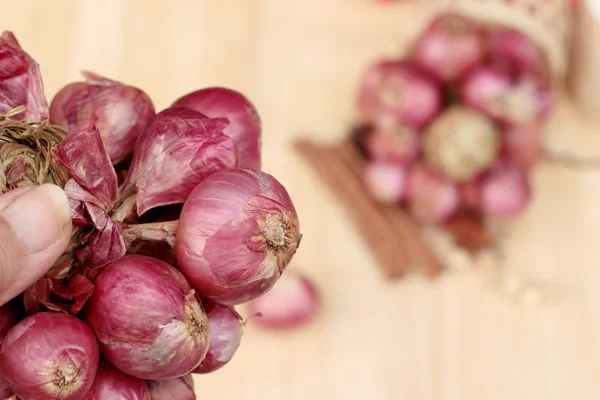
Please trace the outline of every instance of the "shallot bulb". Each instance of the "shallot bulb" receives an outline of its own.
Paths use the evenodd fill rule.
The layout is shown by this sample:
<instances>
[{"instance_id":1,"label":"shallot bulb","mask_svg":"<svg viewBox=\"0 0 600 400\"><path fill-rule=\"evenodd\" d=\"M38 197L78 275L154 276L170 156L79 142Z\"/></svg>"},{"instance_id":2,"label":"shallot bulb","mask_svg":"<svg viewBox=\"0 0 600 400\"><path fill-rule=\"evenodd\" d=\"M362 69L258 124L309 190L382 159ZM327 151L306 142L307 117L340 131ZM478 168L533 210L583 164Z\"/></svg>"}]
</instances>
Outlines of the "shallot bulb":
<instances>
[{"instance_id":1,"label":"shallot bulb","mask_svg":"<svg viewBox=\"0 0 600 400\"><path fill-rule=\"evenodd\" d=\"M404 198L406 190L407 176L407 167L397 164L376 162L368 164L365 170L365 183L370 195L378 201L389 204L398 203Z\"/></svg>"},{"instance_id":2,"label":"shallot bulb","mask_svg":"<svg viewBox=\"0 0 600 400\"><path fill-rule=\"evenodd\" d=\"M499 217L513 217L519 214L524 210L528 203L530 198L530 188L525 175L516 168L509 166L501 165L491 171L483 180L481 188L481 206L483 211L487 214Z\"/></svg>"},{"instance_id":3,"label":"shallot bulb","mask_svg":"<svg viewBox=\"0 0 600 400\"><path fill-rule=\"evenodd\" d=\"M209 118L199 112L186 108L169 108L157 114L146 128L144 133L136 143L134 155L124 191L136 190L137 212L139 216L153 208L166 205L183 203L194 187L207 176L220 170L237 167L237 148L232 139L224 134L223 129L229 124L226 118Z\"/></svg>"},{"instance_id":4,"label":"shallot bulb","mask_svg":"<svg viewBox=\"0 0 600 400\"><path fill-rule=\"evenodd\" d=\"M547 115L553 106L553 98L549 87L533 77L526 77L515 80L506 72L497 68L483 67L474 71L465 80L461 88L461 99L467 106L484 113L490 117L502 123L515 124L531 123Z\"/></svg>"},{"instance_id":5,"label":"shallot bulb","mask_svg":"<svg viewBox=\"0 0 600 400\"><path fill-rule=\"evenodd\" d=\"M191 373L182 377L173 379L149 381L147 383L151 396L151 400L195 400L196 396L194 390L194 383Z\"/></svg>"},{"instance_id":6,"label":"shallot bulb","mask_svg":"<svg viewBox=\"0 0 600 400\"><path fill-rule=\"evenodd\" d=\"M198 366L206 354L209 343L209 329L207 319L195 293L181 274L174 268L162 261L141 255L128 255L109 264L104 268L95 281L95 290L87 305L86 320L98 338L103 357L114 366L126 374L142 379L154 380L175 378L187 374Z\"/></svg>"},{"instance_id":7,"label":"shallot bulb","mask_svg":"<svg viewBox=\"0 0 600 400\"><path fill-rule=\"evenodd\" d=\"M474 22L464 17L454 14L444 14L433 21L430 26L417 43L414 52L414 60L432 73L438 79L444 82L454 82L470 70L483 62L485 53L481 32Z\"/></svg>"},{"instance_id":8,"label":"shallot bulb","mask_svg":"<svg viewBox=\"0 0 600 400\"><path fill-rule=\"evenodd\" d=\"M528 36L521 32L513 29L502 28L492 32L489 39L488 45L492 60L492 64L501 67L514 74L532 74L539 77L543 75L545 67L545 59L540 49Z\"/></svg>"},{"instance_id":9,"label":"shallot bulb","mask_svg":"<svg viewBox=\"0 0 600 400\"><path fill-rule=\"evenodd\" d=\"M136 141L155 114L154 106L150 98L140 89L84 71L85 82L74 82L63 87L54 97L50 106L50 123L61 126L69 131L84 122L93 121L100 133L107 152L113 164L117 163L129 157L133 152Z\"/></svg>"},{"instance_id":10,"label":"shallot bulb","mask_svg":"<svg viewBox=\"0 0 600 400\"><path fill-rule=\"evenodd\" d=\"M232 138L236 144L238 152L239 167L257 170L261 169L261 140L262 122L255 107L243 94L230 89L219 87L213 87L199 90L187 94L178 99L171 107L187 107L200 112L210 117L223 117L228 119L230 123L222 132Z\"/></svg>"},{"instance_id":11,"label":"shallot bulb","mask_svg":"<svg viewBox=\"0 0 600 400\"><path fill-rule=\"evenodd\" d=\"M393 124L393 126L384 129L380 128L376 128L367 135L365 145L370 158L377 161L407 164L416 161L420 155L421 145L419 134L415 129L405 126Z\"/></svg>"},{"instance_id":12,"label":"shallot bulb","mask_svg":"<svg viewBox=\"0 0 600 400\"><path fill-rule=\"evenodd\" d=\"M530 170L539 160L541 156L540 134L540 127L536 124L527 124L523 125L516 125L507 127L504 132L504 150L507 160L512 164L525 171Z\"/></svg>"},{"instance_id":13,"label":"shallot bulb","mask_svg":"<svg viewBox=\"0 0 600 400\"><path fill-rule=\"evenodd\" d=\"M296 210L286 190L275 178L264 172L242 169L230 169L213 174L201 182L190 194L183 207L176 235L176 248L178 267L195 289L205 297L218 303L232 305L245 303L263 294L273 286L287 266L298 248L301 238Z\"/></svg>"},{"instance_id":14,"label":"shallot bulb","mask_svg":"<svg viewBox=\"0 0 600 400\"><path fill-rule=\"evenodd\" d=\"M2 379L0 376L0 399L4 400L9 399L13 396L13 392L12 391Z\"/></svg>"},{"instance_id":15,"label":"shallot bulb","mask_svg":"<svg viewBox=\"0 0 600 400\"><path fill-rule=\"evenodd\" d=\"M359 108L366 118L378 124L389 124L394 123L418 128L424 126L434 119L441 109L442 105L442 98L441 89L438 84L415 65L407 61L384 60L376 63L367 70L363 78L358 101Z\"/></svg>"},{"instance_id":16,"label":"shallot bulb","mask_svg":"<svg viewBox=\"0 0 600 400\"><path fill-rule=\"evenodd\" d=\"M17 322L17 318L12 308L8 304L4 304L6 305L0 306L0 346L3 340L6 335L10 330ZM7 399L13 395L12 391L2 379L0 375L0 399Z\"/></svg>"},{"instance_id":17,"label":"shallot bulb","mask_svg":"<svg viewBox=\"0 0 600 400\"><path fill-rule=\"evenodd\" d=\"M287 271L273 288L272 290L249 304L249 309L252 314L258 314L261 316L256 319L256 323L266 328L274 329L295 328L306 324L314 318L319 310L321 305L321 300L318 292L312 280L303 274L296 272Z\"/></svg>"},{"instance_id":18,"label":"shallot bulb","mask_svg":"<svg viewBox=\"0 0 600 400\"><path fill-rule=\"evenodd\" d=\"M205 358L193 372L199 374L211 373L221 368L231 360L239 347L243 333L242 317L232 307L208 302L205 302L205 308L208 316L208 320L210 328L210 343L208 351Z\"/></svg>"},{"instance_id":19,"label":"shallot bulb","mask_svg":"<svg viewBox=\"0 0 600 400\"><path fill-rule=\"evenodd\" d=\"M407 193L407 199L410 211L415 217L426 222L433 223L441 223L447 219L458 210L460 202L459 194L457 186L450 181L423 165L418 163L409 170Z\"/></svg>"},{"instance_id":20,"label":"shallot bulb","mask_svg":"<svg viewBox=\"0 0 600 400\"><path fill-rule=\"evenodd\" d=\"M500 133L493 122L480 113L460 106L454 106L446 111L430 125L425 133L424 142L424 154L426 162L443 175L453 181L462 182L472 179L492 165L496 159L500 148Z\"/></svg>"},{"instance_id":21,"label":"shallot bulb","mask_svg":"<svg viewBox=\"0 0 600 400\"><path fill-rule=\"evenodd\" d=\"M0 351L0 375L17 396L25 400L33 399L40 400L72 400L87 399L87 394L93 383L98 369L99 355L98 345L93 333L85 323L70 315L52 312L42 312L26 318L13 327L3 341Z\"/></svg>"},{"instance_id":22,"label":"shallot bulb","mask_svg":"<svg viewBox=\"0 0 600 400\"><path fill-rule=\"evenodd\" d=\"M38 63L23 50L12 32L4 31L0 38L0 115L19 106L25 106L25 111L14 116L11 118L35 121L46 120L48 116L48 105L44 92L44 88Z\"/></svg>"},{"instance_id":23,"label":"shallot bulb","mask_svg":"<svg viewBox=\"0 0 600 400\"><path fill-rule=\"evenodd\" d=\"M143 380L130 376L118 370L109 364L102 361L99 366L97 374L93 384L86 398L88 400L151 400L150 393L148 388Z\"/></svg>"}]
</instances>

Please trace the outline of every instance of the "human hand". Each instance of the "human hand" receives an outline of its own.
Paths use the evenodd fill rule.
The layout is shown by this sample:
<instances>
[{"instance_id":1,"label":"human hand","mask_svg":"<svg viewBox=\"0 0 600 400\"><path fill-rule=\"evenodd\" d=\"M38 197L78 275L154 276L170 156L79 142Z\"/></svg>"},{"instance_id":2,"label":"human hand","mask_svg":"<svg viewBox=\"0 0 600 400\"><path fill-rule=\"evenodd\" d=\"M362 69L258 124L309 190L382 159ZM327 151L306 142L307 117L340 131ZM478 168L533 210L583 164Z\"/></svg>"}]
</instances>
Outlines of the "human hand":
<instances>
[{"instance_id":1,"label":"human hand","mask_svg":"<svg viewBox=\"0 0 600 400\"><path fill-rule=\"evenodd\" d=\"M4 304L22 292L47 272L65 250L70 239L72 229L69 202L63 190L56 185L44 184L45 185L18 188L0 196L0 306Z\"/></svg>"}]
</instances>

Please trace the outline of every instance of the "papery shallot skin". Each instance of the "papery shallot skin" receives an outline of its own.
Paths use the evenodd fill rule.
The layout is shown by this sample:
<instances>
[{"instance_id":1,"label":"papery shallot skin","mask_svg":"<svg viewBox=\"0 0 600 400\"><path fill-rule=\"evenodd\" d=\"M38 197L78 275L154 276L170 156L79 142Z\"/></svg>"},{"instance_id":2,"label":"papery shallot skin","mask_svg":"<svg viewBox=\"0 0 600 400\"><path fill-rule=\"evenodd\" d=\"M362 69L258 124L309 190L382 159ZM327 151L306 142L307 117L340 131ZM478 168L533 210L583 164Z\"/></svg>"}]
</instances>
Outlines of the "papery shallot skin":
<instances>
[{"instance_id":1,"label":"papery shallot skin","mask_svg":"<svg viewBox=\"0 0 600 400\"><path fill-rule=\"evenodd\" d=\"M288 271L281 278L271 291L250 303L248 309L253 315L258 315L254 322L265 328L274 329L289 329L298 327L306 324L314 319L321 306L321 298L315 285L311 279L306 275L297 271Z\"/></svg>"},{"instance_id":2,"label":"papery shallot skin","mask_svg":"<svg viewBox=\"0 0 600 400\"><path fill-rule=\"evenodd\" d=\"M209 342L209 329L207 318L195 293L181 274L176 269L161 261L150 257L138 255L128 255L107 265L95 280L95 291L88 303L85 317L98 339L103 357L118 369L132 376L142 379L150 380L175 378L189 373L199 365L208 350Z\"/></svg>"},{"instance_id":3,"label":"papery shallot skin","mask_svg":"<svg viewBox=\"0 0 600 400\"><path fill-rule=\"evenodd\" d=\"M92 121L87 121L73 129L64 139L58 148L53 152L56 159L72 174L73 178L67 182L64 188L71 205L71 217L74 225L79 227L94 228L76 252L79 264L86 269L98 267L123 256L126 250L120 228L112 219L109 214L112 209L117 198L117 176L103 145L98 129Z\"/></svg>"},{"instance_id":4,"label":"papery shallot skin","mask_svg":"<svg viewBox=\"0 0 600 400\"><path fill-rule=\"evenodd\" d=\"M472 71L465 79L460 88L460 94L461 100L465 105L483 113L500 123L507 124L524 124L533 123L546 116L554 106L554 98L549 86L537 78L531 76L515 79L507 72L497 67L482 67Z\"/></svg>"},{"instance_id":5,"label":"papery shallot skin","mask_svg":"<svg viewBox=\"0 0 600 400\"><path fill-rule=\"evenodd\" d=\"M130 156L133 152L136 141L155 114L154 106L147 94L140 89L111 80L90 72L84 71L85 82L74 82L67 85L58 92L53 99L50 106L50 123L61 126L69 131L84 122L93 121L99 130L108 154L114 165Z\"/></svg>"},{"instance_id":6,"label":"papery shallot skin","mask_svg":"<svg viewBox=\"0 0 600 400\"><path fill-rule=\"evenodd\" d=\"M0 399L9 399L12 395L13 397L13 393L12 391L2 379L0 376Z\"/></svg>"},{"instance_id":7,"label":"papery shallot skin","mask_svg":"<svg viewBox=\"0 0 600 400\"><path fill-rule=\"evenodd\" d=\"M415 164L409 171L407 187L407 199L410 210L413 216L425 222L432 223L441 223L458 210L460 203L458 187L450 181L423 164Z\"/></svg>"},{"instance_id":8,"label":"papery shallot skin","mask_svg":"<svg viewBox=\"0 0 600 400\"><path fill-rule=\"evenodd\" d=\"M45 96L43 83L38 63L23 50L12 32L4 31L0 38L0 115L18 106L25 106L26 110L12 118L21 119L33 121L48 120L48 104Z\"/></svg>"},{"instance_id":9,"label":"papery shallot skin","mask_svg":"<svg viewBox=\"0 0 600 400\"><path fill-rule=\"evenodd\" d=\"M104 361L101 360L95 380L87 396L86 400L151 400L150 393L145 381L128 375L120 371Z\"/></svg>"},{"instance_id":10,"label":"papery shallot skin","mask_svg":"<svg viewBox=\"0 0 600 400\"><path fill-rule=\"evenodd\" d=\"M13 327L4 340L0 352L0 374L16 395L23 400L84 400L96 376L99 360L99 348L93 333L85 323L75 317L61 313L51 312L43 312L26 318Z\"/></svg>"},{"instance_id":11,"label":"papery shallot skin","mask_svg":"<svg viewBox=\"0 0 600 400\"><path fill-rule=\"evenodd\" d=\"M421 154L421 138L419 132L412 128L404 126L393 124L394 125L383 130L380 126L368 133L365 141L366 149L370 158L376 161L403 164L409 164L417 160Z\"/></svg>"},{"instance_id":12,"label":"papery shallot skin","mask_svg":"<svg viewBox=\"0 0 600 400\"><path fill-rule=\"evenodd\" d=\"M388 126L394 124L406 125L415 128L419 128L431 122L441 110L442 104L442 94L441 89L433 79L416 65L408 61L386 60L380 60L369 67L363 76L358 99L358 105L361 112L366 119L378 125Z\"/></svg>"},{"instance_id":13,"label":"papery shallot skin","mask_svg":"<svg viewBox=\"0 0 600 400\"><path fill-rule=\"evenodd\" d=\"M241 316L237 313L233 307L207 302L203 302L205 308L207 313L210 329L210 344L209 349L203 361L192 373L199 374L211 373L221 368L231 360L239 347L243 333L243 324Z\"/></svg>"},{"instance_id":14,"label":"papery shallot skin","mask_svg":"<svg viewBox=\"0 0 600 400\"><path fill-rule=\"evenodd\" d=\"M519 125L509 126L504 129L504 153L509 162L515 166L525 171L529 171L532 167L536 165L542 156L541 135L541 127L536 124Z\"/></svg>"},{"instance_id":15,"label":"papery shallot skin","mask_svg":"<svg viewBox=\"0 0 600 400\"><path fill-rule=\"evenodd\" d=\"M149 381L147 382L151 395L151 400L195 400L196 396L194 392L194 383L192 375L189 374L182 377L173 379Z\"/></svg>"},{"instance_id":16,"label":"papery shallot skin","mask_svg":"<svg viewBox=\"0 0 600 400\"><path fill-rule=\"evenodd\" d=\"M488 41L493 65L497 66L510 72L518 76L522 74L531 74L538 77L544 75L545 65L545 59L539 47L526 35L519 31L511 29L501 28L492 32Z\"/></svg>"},{"instance_id":17,"label":"papery shallot skin","mask_svg":"<svg viewBox=\"0 0 600 400\"><path fill-rule=\"evenodd\" d=\"M454 13L447 13L439 16L431 23L427 30L417 42L414 51L414 57L415 61L432 73L438 79L447 83L454 82L462 77L466 73L483 62L485 56L484 45L479 29L473 21Z\"/></svg>"},{"instance_id":18,"label":"papery shallot skin","mask_svg":"<svg viewBox=\"0 0 600 400\"><path fill-rule=\"evenodd\" d=\"M201 295L221 304L235 305L249 301L268 291L275 283L290 262L300 242L299 223L295 208L286 190L277 180L267 173L244 169L232 169L219 172L202 181L191 193L182 210L176 238L176 249L178 266L190 283Z\"/></svg>"},{"instance_id":19,"label":"papery shallot skin","mask_svg":"<svg viewBox=\"0 0 600 400\"><path fill-rule=\"evenodd\" d=\"M484 212L489 215L501 218L512 218L518 215L526 209L531 197L531 189L524 173L515 167L505 164L500 164L492 169L482 180L481 187L481 206Z\"/></svg>"},{"instance_id":20,"label":"papery shallot skin","mask_svg":"<svg viewBox=\"0 0 600 400\"><path fill-rule=\"evenodd\" d=\"M73 179L86 190L102 202L104 207L109 207L117 196L117 178L115 170L111 165L107 154L104 150L100 132L95 124L90 120L70 132L55 151L55 156L64 167L73 175Z\"/></svg>"},{"instance_id":21,"label":"papery shallot skin","mask_svg":"<svg viewBox=\"0 0 600 400\"><path fill-rule=\"evenodd\" d=\"M6 305L0 306L0 346L4 338L9 331L17 322L17 318L13 310L9 304L4 304ZM4 399L8 398L13 395L12 391L2 379L0 375L0 399Z\"/></svg>"},{"instance_id":22,"label":"papery shallot skin","mask_svg":"<svg viewBox=\"0 0 600 400\"><path fill-rule=\"evenodd\" d=\"M371 196L376 200L383 203L390 204L399 203L405 197L408 169L406 166L391 163L373 162L369 162L365 168L364 177L366 187Z\"/></svg>"},{"instance_id":23,"label":"papery shallot skin","mask_svg":"<svg viewBox=\"0 0 600 400\"><path fill-rule=\"evenodd\" d=\"M172 107L187 107L200 112L212 118L223 117L228 119L231 123L222 131L234 140L238 149L239 167L257 170L261 169L261 142L262 122L254 105L242 94L231 89L220 87L212 87L199 90L186 94L174 102Z\"/></svg>"},{"instance_id":24,"label":"papery shallot skin","mask_svg":"<svg viewBox=\"0 0 600 400\"><path fill-rule=\"evenodd\" d=\"M221 170L237 167L237 150L234 141L222 132L229 123L226 118L208 118L204 115L191 109L178 107L166 109L156 115L136 144L134 156L127 180L129 188L135 188L137 201L137 212L140 216L150 209L160 206L183 203L189 194L198 183L211 174Z\"/></svg>"}]
</instances>

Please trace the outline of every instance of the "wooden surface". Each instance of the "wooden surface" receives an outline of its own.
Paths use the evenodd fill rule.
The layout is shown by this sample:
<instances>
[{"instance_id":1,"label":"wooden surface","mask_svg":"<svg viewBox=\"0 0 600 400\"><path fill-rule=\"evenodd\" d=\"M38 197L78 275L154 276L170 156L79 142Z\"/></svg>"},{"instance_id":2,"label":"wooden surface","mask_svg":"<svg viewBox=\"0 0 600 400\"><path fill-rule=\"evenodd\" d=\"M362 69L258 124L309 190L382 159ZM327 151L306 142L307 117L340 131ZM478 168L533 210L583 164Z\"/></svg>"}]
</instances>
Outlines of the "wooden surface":
<instances>
[{"instance_id":1,"label":"wooden surface","mask_svg":"<svg viewBox=\"0 0 600 400\"><path fill-rule=\"evenodd\" d=\"M265 333L250 322L239 355L223 371L196 379L198 399L294 400L319 399L496 400L518 399L581 400L600 398L600 247L600 171L573 170L549 163L538 168L533 182L536 196L530 210L511 232L502 269L455 269L433 283L417 274L392 283L385 283L372 257L336 201L292 149L291 142L300 135L324 141L339 139L351 121L356 80L365 65L375 57L400 52L428 12L411 4L386 8L360 0L205 0L1 1L3 28L13 30L24 47L41 63L48 96L52 96L62 85L77 78L78 69L86 69L145 88L160 109L185 92L210 85L226 85L242 91L254 100L264 121L264 167L288 187L301 217L304 240L292 268L305 269L322 288L325 307L315 324L295 332ZM574 117L577 112L564 103L549 129L558 148L600 153L600 129ZM523 277L549 285L527 297L531 302L542 293L547 301L535 308L513 303L493 285L494 271L517 278L506 281L510 291Z\"/></svg>"}]
</instances>

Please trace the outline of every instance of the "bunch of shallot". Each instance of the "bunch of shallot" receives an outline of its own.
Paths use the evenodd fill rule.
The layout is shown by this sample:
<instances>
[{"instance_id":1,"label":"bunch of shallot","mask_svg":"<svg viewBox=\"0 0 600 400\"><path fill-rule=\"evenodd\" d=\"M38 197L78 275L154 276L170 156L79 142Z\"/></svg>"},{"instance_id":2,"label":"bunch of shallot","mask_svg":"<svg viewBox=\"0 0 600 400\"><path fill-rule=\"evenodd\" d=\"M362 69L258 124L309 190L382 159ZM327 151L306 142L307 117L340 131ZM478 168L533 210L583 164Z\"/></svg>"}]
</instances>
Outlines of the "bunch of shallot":
<instances>
[{"instance_id":1,"label":"bunch of shallot","mask_svg":"<svg viewBox=\"0 0 600 400\"><path fill-rule=\"evenodd\" d=\"M38 65L21 47L12 33L6 31L0 38L0 194L29 185L51 183L63 187L70 201L73 232L68 249L46 275L9 303L0 306L0 399L15 395L21 400L74 399L196 399L191 373L211 373L230 361L241 342L243 323L234 306L256 300L272 288L285 271L300 244L299 221L292 201L281 183L260 169L261 121L255 108L243 94L222 87L208 88L187 93L164 110L156 110L149 96L140 89L85 71L83 81L68 84L47 104Z\"/></svg>"},{"instance_id":2,"label":"bunch of shallot","mask_svg":"<svg viewBox=\"0 0 600 400\"><path fill-rule=\"evenodd\" d=\"M441 224L463 209L484 216L507 218L519 215L526 207L530 198L529 172L540 158L540 130L553 105L553 96L546 59L539 47L522 32L499 26L488 26L454 13L446 13L435 18L416 42L405 59L387 59L378 61L369 67L363 77L358 98L363 127L360 143L369 161L364 176L367 189L378 201L405 206L415 217L428 223Z\"/></svg>"}]
</instances>

